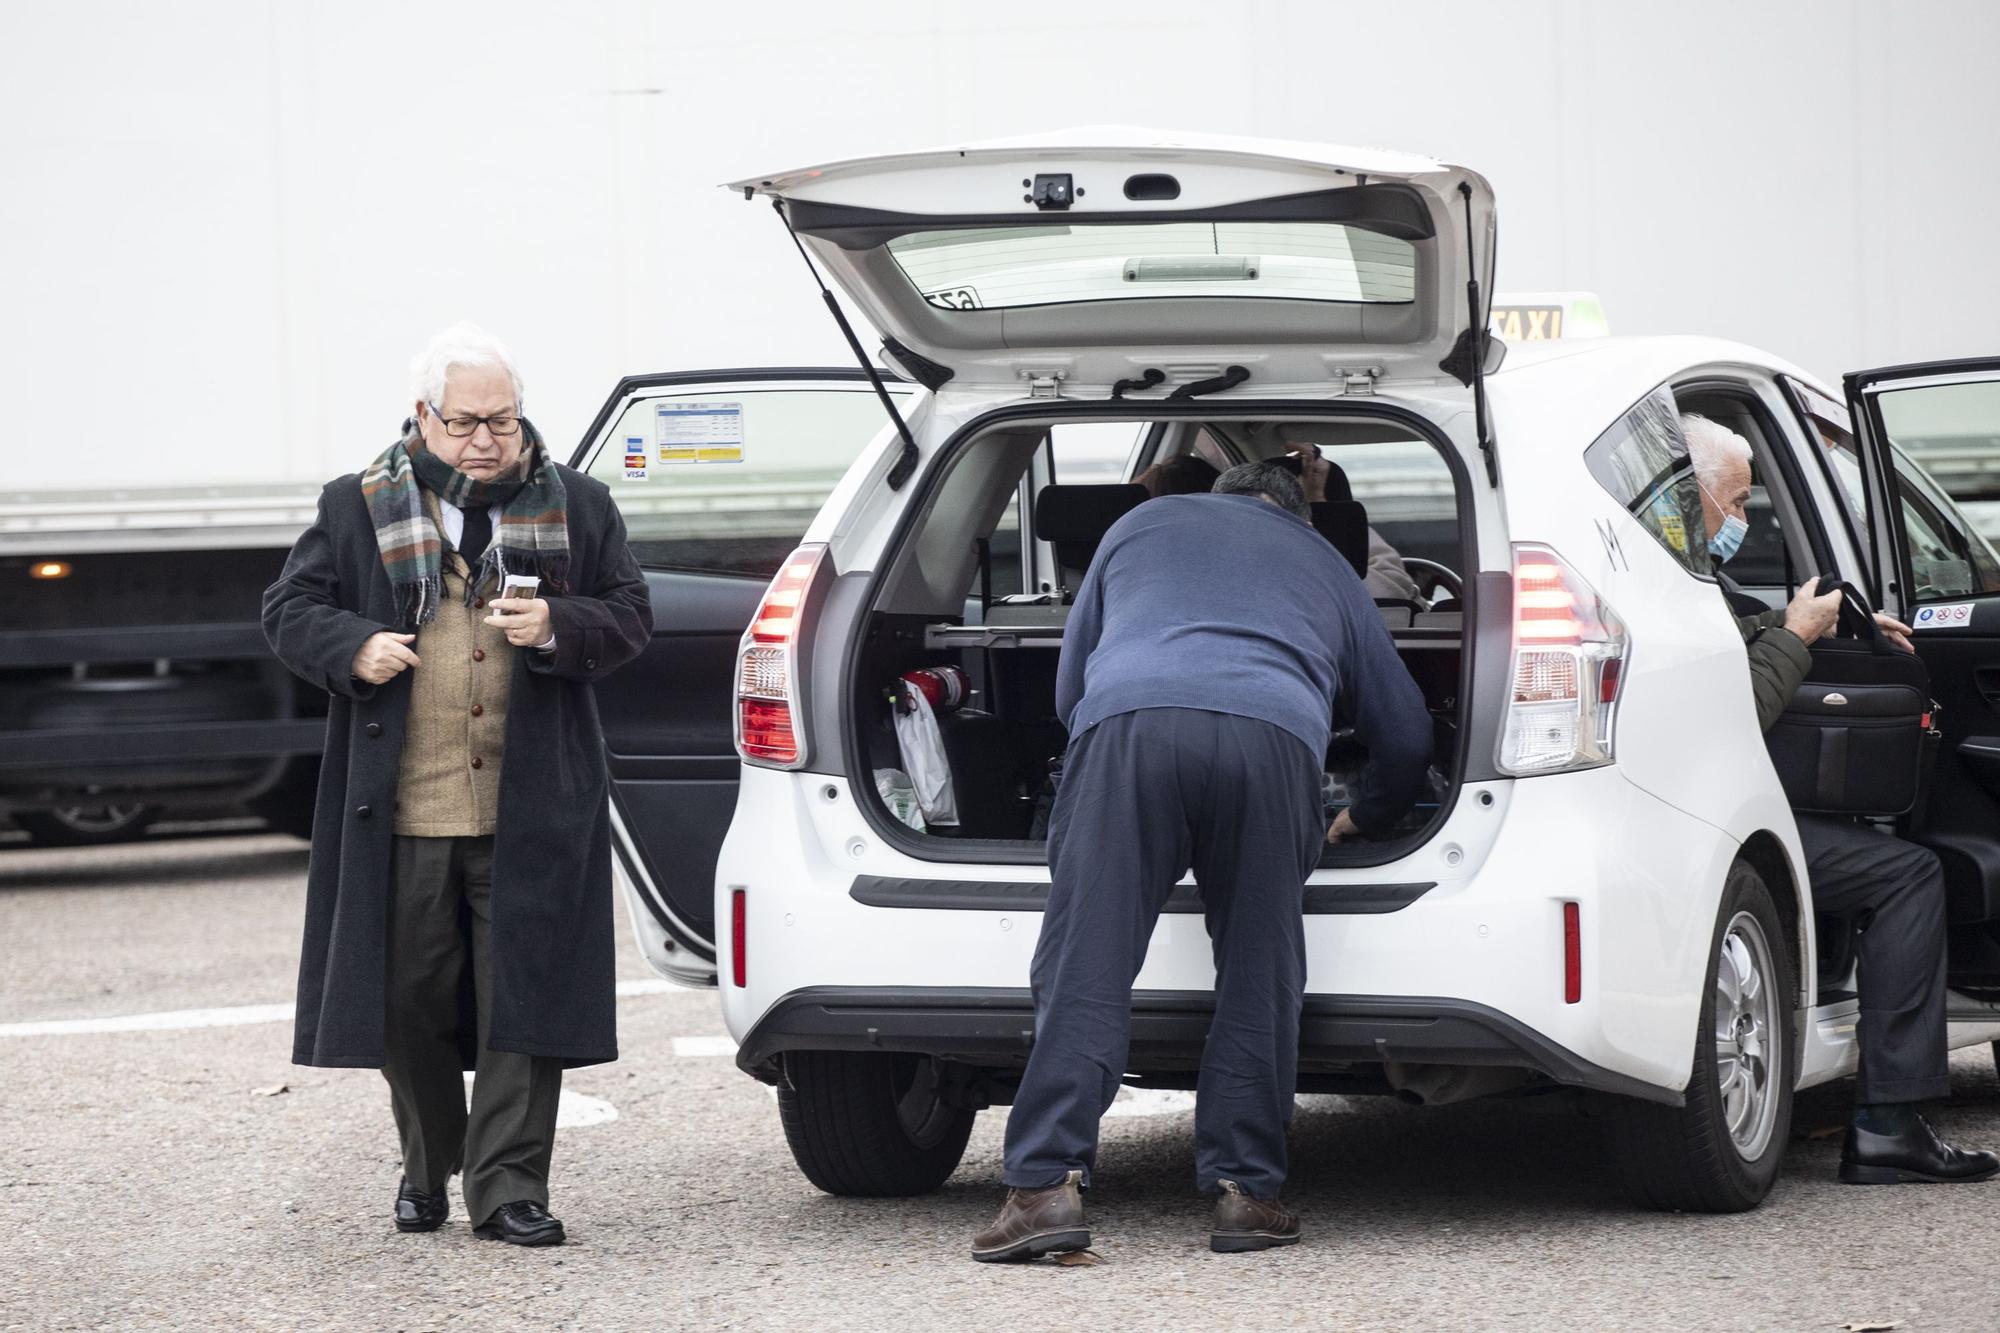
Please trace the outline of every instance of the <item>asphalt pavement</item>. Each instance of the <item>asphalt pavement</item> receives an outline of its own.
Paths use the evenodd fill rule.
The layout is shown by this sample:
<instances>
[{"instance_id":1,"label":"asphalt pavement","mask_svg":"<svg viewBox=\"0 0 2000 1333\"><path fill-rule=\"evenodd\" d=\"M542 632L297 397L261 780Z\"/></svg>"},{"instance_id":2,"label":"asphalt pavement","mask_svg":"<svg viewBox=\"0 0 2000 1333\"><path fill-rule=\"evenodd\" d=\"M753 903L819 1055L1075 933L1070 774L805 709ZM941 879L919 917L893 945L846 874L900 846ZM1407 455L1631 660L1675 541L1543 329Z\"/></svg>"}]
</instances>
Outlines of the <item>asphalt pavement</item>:
<instances>
[{"instance_id":1,"label":"asphalt pavement","mask_svg":"<svg viewBox=\"0 0 2000 1333\"><path fill-rule=\"evenodd\" d=\"M621 1062L570 1073L551 1201L573 1238L564 1248L529 1252L473 1238L458 1200L443 1232L405 1237L388 1220L398 1169L385 1086L376 1073L292 1067L287 1021L303 895L305 845L286 836L234 834L74 851L0 848L0 1330L31 1329L1177 1329L1837 1329L1855 1322L1931 1331L2000 1329L2000 1185L1859 1189L1836 1184L1837 1136L1851 1090L1845 1082L1804 1094L1782 1181L1763 1209L1731 1218L1652 1214L1627 1205L1602 1166L1596 1122L1560 1105L1501 1100L1422 1110L1374 1099L1304 1098L1293 1132L1290 1201L1308 1223L1303 1245L1262 1255L1216 1256L1206 1251L1206 1200L1192 1192L1192 1119L1185 1096L1136 1097L1107 1122L1091 1212L1098 1265L975 1266L966 1245L997 1208L1002 1112L982 1114L962 1168L940 1192L918 1200L848 1201L819 1194L793 1167L769 1091L735 1070L712 995L655 984L627 940L621 946ZM1954 1098L1935 1117L1949 1137L2000 1144L2000 1084L1983 1048L1954 1058Z\"/></svg>"}]
</instances>

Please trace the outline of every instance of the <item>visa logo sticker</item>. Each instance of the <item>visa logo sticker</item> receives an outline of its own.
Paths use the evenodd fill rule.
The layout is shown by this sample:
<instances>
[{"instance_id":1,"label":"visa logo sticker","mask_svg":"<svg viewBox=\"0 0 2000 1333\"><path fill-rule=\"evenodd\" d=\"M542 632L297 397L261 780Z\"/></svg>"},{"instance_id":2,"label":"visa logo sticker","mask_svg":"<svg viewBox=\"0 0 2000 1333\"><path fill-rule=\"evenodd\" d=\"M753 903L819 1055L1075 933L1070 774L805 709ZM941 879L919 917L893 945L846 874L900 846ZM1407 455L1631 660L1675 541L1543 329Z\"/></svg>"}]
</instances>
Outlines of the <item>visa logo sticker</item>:
<instances>
[{"instance_id":1,"label":"visa logo sticker","mask_svg":"<svg viewBox=\"0 0 2000 1333\"><path fill-rule=\"evenodd\" d=\"M1950 604L1918 608L1912 619L1913 628L1956 628L1969 627L1972 618L1973 603Z\"/></svg>"}]
</instances>

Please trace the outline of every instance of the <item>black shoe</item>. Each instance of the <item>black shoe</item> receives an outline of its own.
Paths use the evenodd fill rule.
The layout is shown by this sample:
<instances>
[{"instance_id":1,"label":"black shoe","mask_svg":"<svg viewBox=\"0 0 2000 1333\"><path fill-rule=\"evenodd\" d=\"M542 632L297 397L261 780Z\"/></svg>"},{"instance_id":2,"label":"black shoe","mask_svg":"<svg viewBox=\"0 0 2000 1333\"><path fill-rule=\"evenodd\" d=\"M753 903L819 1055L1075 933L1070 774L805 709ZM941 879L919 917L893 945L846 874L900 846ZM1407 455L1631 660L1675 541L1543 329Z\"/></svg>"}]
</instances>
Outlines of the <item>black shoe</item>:
<instances>
[{"instance_id":1,"label":"black shoe","mask_svg":"<svg viewBox=\"0 0 2000 1333\"><path fill-rule=\"evenodd\" d=\"M1010 1188L994 1225L973 1238L972 1257L979 1262L1009 1262L1039 1258L1044 1255L1087 1250L1092 1242L1080 1193L1082 1170L1069 1170L1061 1183L1038 1189Z\"/></svg>"},{"instance_id":2,"label":"black shoe","mask_svg":"<svg viewBox=\"0 0 2000 1333\"><path fill-rule=\"evenodd\" d=\"M474 1229L479 1236L524 1246L561 1245L566 1238L562 1223L548 1213L542 1205L531 1201L518 1201L501 1205L489 1220Z\"/></svg>"},{"instance_id":3,"label":"black shoe","mask_svg":"<svg viewBox=\"0 0 2000 1333\"><path fill-rule=\"evenodd\" d=\"M405 1177L400 1182L394 1208L394 1223L400 1232L411 1233L435 1231L446 1221L449 1210L448 1195L444 1189L430 1192L414 1188Z\"/></svg>"},{"instance_id":4,"label":"black shoe","mask_svg":"<svg viewBox=\"0 0 2000 1333\"><path fill-rule=\"evenodd\" d=\"M2000 1173L2000 1159L1990 1152L1960 1150L1942 1142L1922 1115L1913 1115L1909 1127L1895 1135L1876 1133L1856 1125L1850 1125L1843 1146L1839 1175L1841 1182L1853 1184L1926 1183L1968 1183L1988 1179Z\"/></svg>"},{"instance_id":5,"label":"black shoe","mask_svg":"<svg viewBox=\"0 0 2000 1333\"><path fill-rule=\"evenodd\" d=\"M1301 1239L1302 1227L1300 1219L1286 1210L1276 1199L1261 1201L1247 1194L1236 1182L1221 1179L1218 1183L1220 1191L1213 1213L1210 1237L1211 1250L1217 1253L1243 1253L1296 1244Z\"/></svg>"}]
</instances>

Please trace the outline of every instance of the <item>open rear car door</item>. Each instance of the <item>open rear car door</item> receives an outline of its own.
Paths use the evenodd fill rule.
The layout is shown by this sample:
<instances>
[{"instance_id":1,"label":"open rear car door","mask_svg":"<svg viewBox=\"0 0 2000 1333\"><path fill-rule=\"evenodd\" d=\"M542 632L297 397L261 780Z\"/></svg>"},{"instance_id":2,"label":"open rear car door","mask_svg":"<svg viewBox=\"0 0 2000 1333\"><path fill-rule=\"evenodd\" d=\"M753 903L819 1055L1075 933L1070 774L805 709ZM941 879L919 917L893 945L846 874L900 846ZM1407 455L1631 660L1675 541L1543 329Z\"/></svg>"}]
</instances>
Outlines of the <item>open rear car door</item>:
<instances>
[{"instance_id":1,"label":"open rear car door","mask_svg":"<svg viewBox=\"0 0 2000 1333\"><path fill-rule=\"evenodd\" d=\"M1477 173L1417 156L1373 150L1096 127L1025 138L837 162L749 177L730 188L773 201L814 262L848 293L887 340L886 351L911 379L928 386L1105 397L1119 381L1134 380L1136 398L1155 397L1242 366L1248 388L1322 386L1338 391L1358 380L1454 377L1465 385L1500 345L1485 337L1492 287L1495 218L1491 188Z\"/></svg>"},{"instance_id":2,"label":"open rear car door","mask_svg":"<svg viewBox=\"0 0 2000 1333\"><path fill-rule=\"evenodd\" d=\"M1979 998L2000 1001L2000 556L1918 459L1985 455L1989 467L2000 469L2000 358L1906 365L1852 373L1844 379L1865 478L1858 489L1848 472L1845 493L1876 554L1875 589L1886 608L1914 627L1914 644L1929 670L1940 738L1928 802L1910 821L1909 835L1940 854L1947 880L1951 986ZM1836 458L1840 445L1828 425L1820 424L1822 439Z\"/></svg>"},{"instance_id":3,"label":"open rear car door","mask_svg":"<svg viewBox=\"0 0 2000 1333\"><path fill-rule=\"evenodd\" d=\"M652 596L654 634L640 657L594 687L608 751L615 864L640 947L657 971L689 984L714 983L713 883L716 860L735 807L739 769L734 740L733 681L738 645L767 585L851 462L885 426L883 405L859 369L752 369L628 377L615 388L572 457L572 465L610 485ZM907 401L912 387L892 384L889 391Z\"/></svg>"}]
</instances>

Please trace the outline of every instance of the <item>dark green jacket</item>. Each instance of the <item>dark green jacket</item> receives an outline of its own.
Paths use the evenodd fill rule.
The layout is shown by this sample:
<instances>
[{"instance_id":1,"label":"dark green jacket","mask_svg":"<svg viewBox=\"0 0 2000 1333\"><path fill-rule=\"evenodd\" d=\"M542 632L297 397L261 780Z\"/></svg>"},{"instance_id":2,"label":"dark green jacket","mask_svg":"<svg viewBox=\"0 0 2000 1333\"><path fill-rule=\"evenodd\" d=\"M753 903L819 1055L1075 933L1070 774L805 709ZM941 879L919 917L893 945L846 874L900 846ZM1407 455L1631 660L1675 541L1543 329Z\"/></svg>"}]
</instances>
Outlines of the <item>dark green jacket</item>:
<instances>
[{"instance_id":1,"label":"dark green jacket","mask_svg":"<svg viewBox=\"0 0 2000 1333\"><path fill-rule=\"evenodd\" d=\"M1788 706L1796 690L1804 681L1812 663L1811 655L1805 644L1793 633L1783 628L1785 610L1780 608L1737 619L1748 653L1755 705L1760 727L1768 732Z\"/></svg>"}]
</instances>

